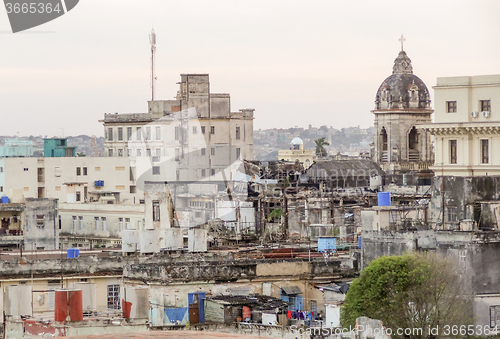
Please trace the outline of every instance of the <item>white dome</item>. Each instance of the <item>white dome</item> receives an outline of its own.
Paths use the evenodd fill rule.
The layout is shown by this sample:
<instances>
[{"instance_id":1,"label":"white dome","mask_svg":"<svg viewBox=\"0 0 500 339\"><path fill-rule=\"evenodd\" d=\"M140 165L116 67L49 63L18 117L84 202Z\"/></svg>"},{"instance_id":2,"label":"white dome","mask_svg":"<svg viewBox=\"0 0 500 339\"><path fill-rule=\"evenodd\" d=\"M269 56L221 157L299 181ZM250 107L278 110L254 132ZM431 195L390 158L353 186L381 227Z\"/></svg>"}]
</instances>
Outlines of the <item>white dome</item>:
<instances>
[{"instance_id":1,"label":"white dome","mask_svg":"<svg viewBox=\"0 0 500 339\"><path fill-rule=\"evenodd\" d=\"M298 138L300 137L295 137L291 142L291 144L298 145L303 145L303 143L302 139Z\"/></svg>"}]
</instances>

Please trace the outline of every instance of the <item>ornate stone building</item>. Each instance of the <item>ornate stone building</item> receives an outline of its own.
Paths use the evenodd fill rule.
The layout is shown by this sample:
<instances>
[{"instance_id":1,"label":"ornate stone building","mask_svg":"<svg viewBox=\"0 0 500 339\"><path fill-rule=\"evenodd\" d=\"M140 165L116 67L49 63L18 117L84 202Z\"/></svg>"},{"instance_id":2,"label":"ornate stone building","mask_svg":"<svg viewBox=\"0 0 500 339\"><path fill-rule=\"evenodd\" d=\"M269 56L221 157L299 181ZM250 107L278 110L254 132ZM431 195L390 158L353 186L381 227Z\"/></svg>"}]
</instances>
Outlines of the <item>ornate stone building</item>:
<instances>
[{"instance_id":1,"label":"ornate stone building","mask_svg":"<svg viewBox=\"0 0 500 339\"><path fill-rule=\"evenodd\" d=\"M373 159L388 173L403 173L408 171L426 169L432 164L433 157L431 137L430 133L425 130L418 130L417 125L431 123L431 115L433 111L430 106L430 95L427 87L421 79L414 75L411 60L402 48L394 62L392 75L384 80L377 91L375 103L375 109L371 111L375 116L375 122L376 134L374 138L374 146Z\"/></svg>"}]
</instances>

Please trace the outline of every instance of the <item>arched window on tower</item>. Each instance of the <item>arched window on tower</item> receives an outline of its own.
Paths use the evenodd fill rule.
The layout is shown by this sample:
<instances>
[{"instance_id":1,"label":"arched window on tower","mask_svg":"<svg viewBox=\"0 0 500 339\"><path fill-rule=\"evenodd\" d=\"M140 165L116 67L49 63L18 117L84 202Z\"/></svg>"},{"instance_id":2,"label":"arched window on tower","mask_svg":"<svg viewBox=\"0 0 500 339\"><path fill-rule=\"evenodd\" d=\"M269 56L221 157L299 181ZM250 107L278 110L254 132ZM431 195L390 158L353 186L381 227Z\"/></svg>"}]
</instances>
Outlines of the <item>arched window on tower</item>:
<instances>
[{"instance_id":1,"label":"arched window on tower","mask_svg":"<svg viewBox=\"0 0 500 339\"><path fill-rule=\"evenodd\" d=\"M388 138L387 133L385 129L385 127L383 127L380 133L381 153L381 161L383 162L387 162L388 160Z\"/></svg>"},{"instance_id":2,"label":"arched window on tower","mask_svg":"<svg viewBox=\"0 0 500 339\"><path fill-rule=\"evenodd\" d=\"M408 157L408 161L413 162L419 161L420 157L419 158L418 141L418 134L417 129L413 126L410 131L408 135L408 146L409 152Z\"/></svg>"},{"instance_id":3,"label":"arched window on tower","mask_svg":"<svg viewBox=\"0 0 500 339\"><path fill-rule=\"evenodd\" d=\"M409 107L412 108L418 108L419 106L419 95L418 88L415 84L411 84L413 85L410 85L408 90L409 100Z\"/></svg>"}]
</instances>

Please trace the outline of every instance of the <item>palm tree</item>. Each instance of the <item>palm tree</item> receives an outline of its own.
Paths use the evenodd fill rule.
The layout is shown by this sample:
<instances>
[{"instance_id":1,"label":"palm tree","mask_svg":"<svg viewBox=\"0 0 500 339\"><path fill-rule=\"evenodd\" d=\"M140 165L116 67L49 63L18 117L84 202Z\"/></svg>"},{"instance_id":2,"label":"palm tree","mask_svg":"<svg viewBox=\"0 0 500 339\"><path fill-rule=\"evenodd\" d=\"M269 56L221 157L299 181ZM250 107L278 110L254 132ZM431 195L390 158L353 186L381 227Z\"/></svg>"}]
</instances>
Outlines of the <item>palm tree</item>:
<instances>
[{"instance_id":1,"label":"palm tree","mask_svg":"<svg viewBox=\"0 0 500 339\"><path fill-rule=\"evenodd\" d=\"M324 146L328 146L330 145L327 141L326 143L324 136L323 138L319 138L319 139L314 141L316 145L316 150L315 152L318 157L325 157L327 156L327 152L324 147Z\"/></svg>"}]
</instances>

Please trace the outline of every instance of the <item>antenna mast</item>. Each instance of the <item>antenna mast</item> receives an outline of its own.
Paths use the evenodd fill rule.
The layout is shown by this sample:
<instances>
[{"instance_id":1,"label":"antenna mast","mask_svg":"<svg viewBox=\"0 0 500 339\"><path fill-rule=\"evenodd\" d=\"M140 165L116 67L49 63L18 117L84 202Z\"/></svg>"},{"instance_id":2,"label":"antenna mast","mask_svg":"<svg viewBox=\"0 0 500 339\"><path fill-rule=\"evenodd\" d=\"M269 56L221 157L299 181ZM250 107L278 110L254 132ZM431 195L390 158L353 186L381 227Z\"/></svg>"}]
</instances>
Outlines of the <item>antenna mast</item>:
<instances>
[{"instance_id":1,"label":"antenna mast","mask_svg":"<svg viewBox=\"0 0 500 339\"><path fill-rule=\"evenodd\" d=\"M153 28L150 35L151 53L151 79L152 101L154 100L155 90L155 81L156 79L154 70L155 62L156 42L156 37L154 29Z\"/></svg>"}]
</instances>

